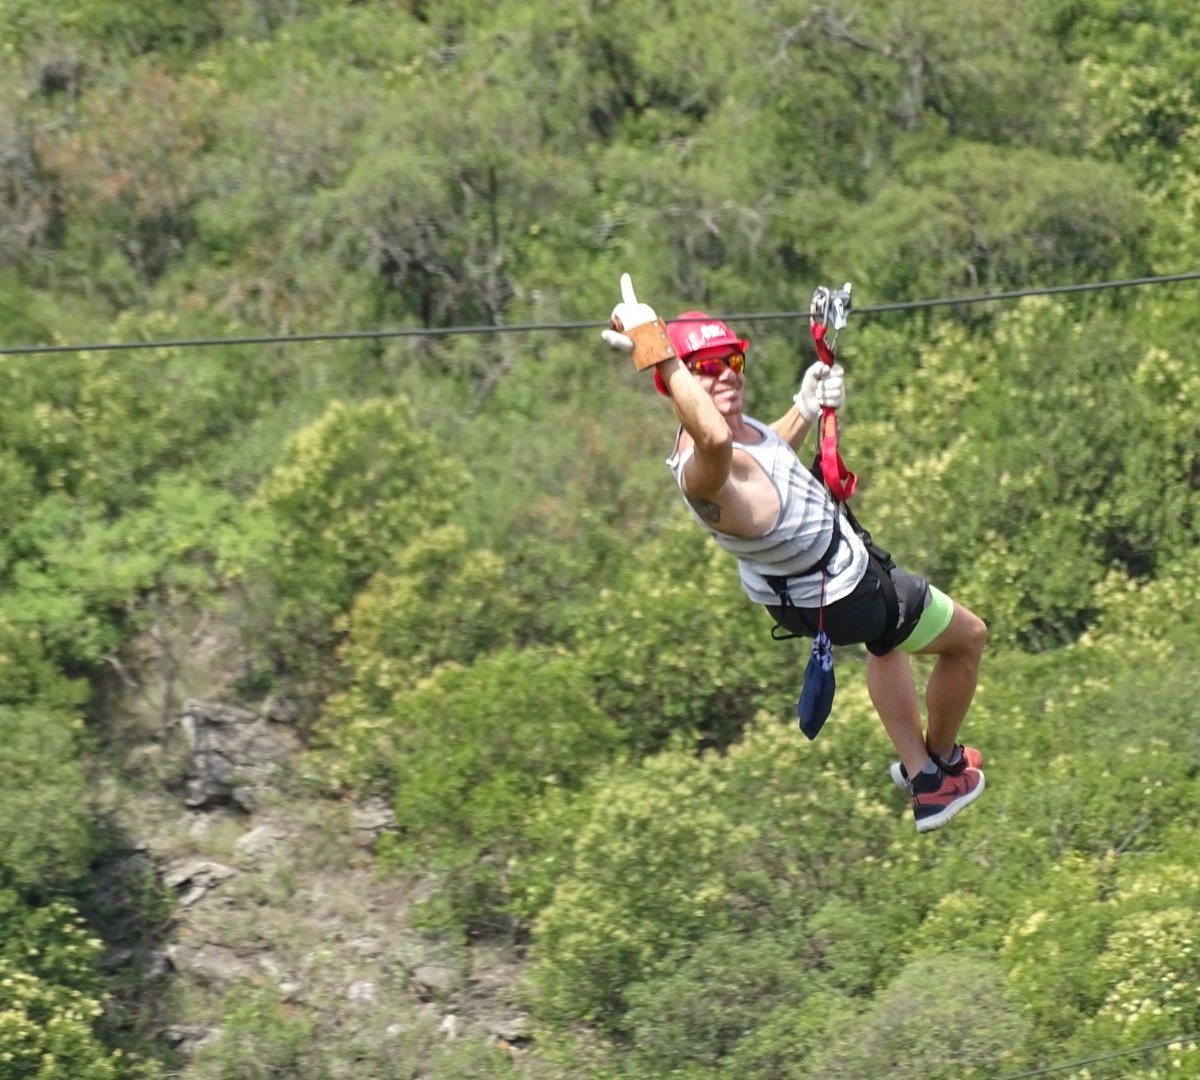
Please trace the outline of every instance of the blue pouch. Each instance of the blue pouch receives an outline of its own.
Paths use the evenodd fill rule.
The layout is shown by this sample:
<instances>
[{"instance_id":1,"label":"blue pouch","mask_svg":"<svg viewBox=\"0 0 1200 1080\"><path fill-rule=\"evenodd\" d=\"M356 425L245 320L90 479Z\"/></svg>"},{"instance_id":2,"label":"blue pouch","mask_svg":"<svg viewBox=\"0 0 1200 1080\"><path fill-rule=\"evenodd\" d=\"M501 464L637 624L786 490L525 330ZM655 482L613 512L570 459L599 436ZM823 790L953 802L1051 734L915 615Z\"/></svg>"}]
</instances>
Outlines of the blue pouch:
<instances>
[{"instance_id":1,"label":"blue pouch","mask_svg":"<svg viewBox=\"0 0 1200 1080\"><path fill-rule=\"evenodd\" d=\"M836 686L831 641L822 629L815 636L810 659L806 667L803 686L796 709L800 729L809 740L815 739L831 712Z\"/></svg>"}]
</instances>

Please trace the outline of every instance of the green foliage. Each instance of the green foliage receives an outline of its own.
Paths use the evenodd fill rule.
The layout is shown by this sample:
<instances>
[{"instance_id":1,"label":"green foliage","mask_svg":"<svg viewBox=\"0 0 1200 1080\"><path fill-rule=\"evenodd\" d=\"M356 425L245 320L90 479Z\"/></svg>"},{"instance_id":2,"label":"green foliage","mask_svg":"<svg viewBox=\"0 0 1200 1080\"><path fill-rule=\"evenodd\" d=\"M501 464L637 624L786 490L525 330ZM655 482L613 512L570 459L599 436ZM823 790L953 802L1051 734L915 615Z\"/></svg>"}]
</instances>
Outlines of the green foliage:
<instances>
[{"instance_id":1,"label":"green foliage","mask_svg":"<svg viewBox=\"0 0 1200 1080\"><path fill-rule=\"evenodd\" d=\"M4 326L4 344L32 344L51 338L52 310L49 298L37 292L10 269L0 270L0 325ZM12 369L17 363L12 357L7 357L0 367L0 379L4 380L7 389ZM5 225L4 234L14 232L11 225ZM18 193L11 192L10 197Z\"/></svg>"},{"instance_id":2,"label":"green foliage","mask_svg":"<svg viewBox=\"0 0 1200 1080\"><path fill-rule=\"evenodd\" d=\"M1191 403L1197 392L1183 362L1157 351L1147 355L1127 323L1099 315L1082 326L1059 302L1028 300L998 318L988 340L974 340L954 327L944 329L919 358L895 358L904 370L902 386L884 360L865 354L857 384L888 410L855 427L854 444L873 454L875 463L866 474L863 517L903 564L921 570L988 621L993 641L1045 648L1073 640L1090 625L1101 602L1101 584L1113 566L1140 577L1159 559L1177 558L1196 544L1196 489L1190 478L1195 465ZM1147 414L1162 416L1162 428L1141 422Z\"/></svg>"},{"instance_id":3,"label":"green foliage","mask_svg":"<svg viewBox=\"0 0 1200 1080\"><path fill-rule=\"evenodd\" d=\"M400 836L388 849L398 860L451 875L439 897L460 925L499 914L508 899L509 859L523 848L524 823L536 798L549 789L574 787L614 751L619 736L611 721L592 704L585 668L575 658L545 650L502 650L477 660L469 669L446 664L416 688L396 694L387 713L358 717L345 736L344 759L352 776L389 779Z\"/></svg>"},{"instance_id":4,"label":"green foliage","mask_svg":"<svg viewBox=\"0 0 1200 1080\"><path fill-rule=\"evenodd\" d=\"M334 401L322 418L292 439L285 457L262 484L254 503L282 524L282 537L267 561L281 592L297 607L315 602L320 613L345 608L355 589L367 580L387 552L404 544L411 532L440 523L454 508L462 478L460 468L441 454L420 432L402 400L376 400L354 405Z\"/></svg>"},{"instance_id":5,"label":"green foliage","mask_svg":"<svg viewBox=\"0 0 1200 1080\"><path fill-rule=\"evenodd\" d=\"M472 548L463 529L448 526L431 529L397 552L392 565L376 574L357 596L345 621L346 639L337 654L348 689L325 706L333 730L353 723L356 716L393 710L398 696L416 688L445 662L469 665L479 656L514 643L525 612L519 598L506 587L504 562L491 551Z\"/></svg>"},{"instance_id":6,"label":"green foliage","mask_svg":"<svg viewBox=\"0 0 1200 1080\"><path fill-rule=\"evenodd\" d=\"M998 290L1022 282L1050 283L1120 277L1143 269L1138 221L1144 221L1136 187L1117 167L1066 160L1040 151L959 144L937 157L921 156L879 189L856 222L848 243L848 275L871 295L891 298L956 295Z\"/></svg>"},{"instance_id":7,"label":"green foliage","mask_svg":"<svg viewBox=\"0 0 1200 1080\"><path fill-rule=\"evenodd\" d=\"M212 80L232 91L232 101L216 115L211 151L205 158L206 196L195 204L193 218L197 241L210 256L187 271L178 288L252 326L362 326L380 321L377 289L371 275L357 268L348 273L333 251L313 242L314 203L322 191L338 190L356 157L355 139L371 118L387 111L389 99L379 84L387 77L372 63L353 61L369 50L388 57L379 64L401 69L423 38L419 31L398 35L380 12L365 5L305 26L305 41L297 33L263 42L233 44L207 61ZM314 354L308 349L294 377L309 379ZM355 42L339 52L339 38L352 35ZM334 358L346 359L344 345Z\"/></svg>"},{"instance_id":8,"label":"green foliage","mask_svg":"<svg viewBox=\"0 0 1200 1080\"><path fill-rule=\"evenodd\" d=\"M78 886L87 873L91 860L101 850L91 822L81 809L87 806L87 781L78 756L82 722L36 706L0 706L0 726L5 736L0 745L0 770L20 783L5 785L0 795L0 886L33 895Z\"/></svg>"},{"instance_id":9,"label":"green foliage","mask_svg":"<svg viewBox=\"0 0 1200 1080\"><path fill-rule=\"evenodd\" d=\"M1127 549L1164 564L1186 556L1195 549L1200 506L1200 381L1188 341L1191 333L1184 329L1181 340L1167 339L1171 345L1144 349L1133 372L1135 406L1141 416L1153 416L1155 421L1127 443L1124 465L1113 486L1111 506L1102 507L1111 514L1112 530Z\"/></svg>"},{"instance_id":10,"label":"green foliage","mask_svg":"<svg viewBox=\"0 0 1200 1080\"><path fill-rule=\"evenodd\" d=\"M47 15L53 12L68 24L75 33L98 40L122 53L135 55L152 51L184 47L193 48L219 35L222 10L228 5L218 0L195 4L172 0L162 3L138 0L128 3L100 1L81 6L58 3L40 5ZM25 3L19 0L6 6L19 24L23 20Z\"/></svg>"},{"instance_id":11,"label":"green foliage","mask_svg":"<svg viewBox=\"0 0 1200 1080\"><path fill-rule=\"evenodd\" d=\"M1109 991L1079 1041L1139 1045L1199 1030L1200 1009L1195 990L1200 973L1197 969L1197 943L1198 925L1195 902L1200 895L1200 876L1189 867L1160 867L1157 872L1132 883L1121 907L1130 908L1114 921L1102 952L1096 960L1097 974ZM1181 1059L1194 1069L1199 1060L1194 1042L1172 1053L1172 1068L1179 1069ZM1161 894L1168 889L1174 894L1175 906L1168 906ZM1145 893L1154 894L1150 904L1145 906Z\"/></svg>"},{"instance_id":12,"label":"green foliage","mask_svg":"<svg viewBox=\"0 0 1200 1080\"><path fill-rule=\"evenodd\" d=\"M760 716L743 741L723 756L672 752L648 760L640 769L599 777L582 810L556 818L569 828L568 842L539 873L555 882L536 919L530 986L534 1006L549 1019L569 1015L589 1017L611 1029L622 1029L626 995L707 952L704 942L715 934L742 927L790 925L798 906L810 916L803 924L806 943L792 954L826 955L847 989L861 990L863 972L878 972L886 948L883 936L899 927L881 918L879 933L864 937L860 920L853 927L837 914L837 900L822 906L820 899L835 882L839 897L856 897L873 875L891 871L906 858L893 850L888 811L849 779L862 766L858 737L869 721L865 689L846 678L839 689L838 740L823 738L811 746L818 759L796 754L796 731ZM860 938L871 957L855 949Z\"/></svg>"},{"instance_id":13,"label":"green foliage","mask_svg":"<svg viewBox=\"0 0 1200 1080\"><path fill-rule=\"evenodd\" d=\"M376 1080L409 1080L418 1075L435 1080L500 1080L520 1075L511 1061L495 1046L477 1036L448 1040L429 1019L387 1008L344 1044L345 1032L335 1032L328 1008L313 1009L282 1000L276 989L247 983L234 986L223 999L220 1027L214 1037L200 1045L188 1065L188 1075L201 1080L266 1080L291 1076L308 1080L333 1080L348 1074Z\"/></svg>"},{"instance_id":14,"label":"green foliage","mask_svg":"<svg viewBox=\"0 0 1200 1080\"><path fill-rule=\"evenodd\" d=\"M660 530L664 515L675 508L672 479L663 462L673 431L669 408L656 394L652 398L622 357L617 368L626 378L614 385L612 365L583 363L577 351L536 334L518 362L497 381L490 396L477 400L470 425L454 424L454 436L475 480L458 516L475 543L504 555L507 591L522 598L521 639L530 643L571 645L578 640L581 620L588 620L598 588L612 587L630 571L630 545L650 544ZM510 455L496 455L494 447L512 437L511 415L521 415L519 468ZM425 410L442 414L458 408L456 393L427 403ZM604 401L604 409L581 416L579 401Z\"/></svg>"},{"instance_id":15,"label":"green foliage","mask_svg":"<svg viewBox=\"0 0 1200 1080\"><path fill-rule=\"evenodd\" d=\"M119 1051L109 1051L93 1034L92 1025L103 1011L100 1002L68 989L54 986L0 959L0 1063L0 1075L13 1078L35 1077L39 1080L75 1080L83 1075L100 1080L115 1080L122 1075Z\"/></svg>"},{"instance_id":16,"label":"green foliage","mask_svg":"<svg viewBox=\"0 0 1200 1080\"><path fill-rule=\"evenodd\" d=\"M87 509L98 508L115 515L144 504L161 474L194 468L203 454L216 456L222 438L257 415L261 398L272 393L272 368L261 363L249 365L232 351L200 360L176 346L124 354L111 352L65 356L8 358L0 366L0 384L13 406L13 412L0 420L0 435L8 453L24 467L9 483L33 483L38 494L59 492L80 500ZM163 340L188 333L179 317L157 314L121 317L108 329L114 340Z\"/></svg>"},{"instance_id":17,"label":"green foliage","mask_svg":"<svg viewBox=\"0 0 1200 1080\"><path fill-rule=\"evenodd\" d=\"M617 739L587 696L583 677L567 658L544 652L522 654L511 651L523 608L506 588L504 563L490 551L473 549L461 528L434 528L398 553L392 567L375 575L357 598L344 623L346 638L338 652L340 690L326 701L316 732L322 765L332 783L395 791L409 838L398 853L404 861L437 865L452 872L443 894L451 898L444 916L460 922L496 912L506 904L501 874L476 862L482 851L519 844L523 814L547 784L557 784L590 767L589 756L607 757ZM535 758L547 776L534 782L516 777ZM445 790L463 790L463 799L448 805ZM557 703L549 714L540 706L540 695ZM554 727L557 715L570 718L558 731Z\"/></svg>"},{"instance_id":18,"label":"green foliage","mask_svg":"<svg viewBox=\"0 0 1200 1080\"><path fill-rule=\"evenodd\" d=\"M102 944L86 930L83 921L70 905L58 901L39 908L27 908L12 891L0 890L0 914L5 926L5 939L0 950L0 1074L5 1080L36 1077L40 1080L74 1080L83 1076L104 1080L151 1075L137 1062L105 1046L95 1032L106 1000L98 968Z\"/></svg>"},{"instance_id":19,"label":"green foliage","mask_svg":"<svg viewBox=\"0 0 1200 1080\"><path fill-rule=\"evenodd\" d=\"M197 1052L197 1069L200 1076L219 1077L223 1080L265 1080L270 1077L289 1076L321 1076L321 1071L310 1071L321 1057L313 1023L302 1014L297 1015L270 989L247 986L233 989L225 999L219 1036Z\"/></svg>"},{"instance_id":20,"label":"green foliage","mask_svg":"<svg viewBox=\"0 0 1200 1080\"><path fill-rule=\"evenodd\" d=\"M1028 1017L1045 1037L1063 1039L1094 1013L1103 999L1105 982L1096 969L1093 961L1100 953L1115 915L1111 904L1103 902L1111 887L1111 869L1097 861L1074 856L1060 860L1042 877L1036 894L1025 897L1016 908L1001 953L1008 972L1007 981L1022 1002Z\"/></svg>"},{"instance_id":21,"label":"green foliage","mask_svg":"<svg viewBox=\"0 0 1200 1080\"><path fill-rule=\"evenodd\" d=\"M827 987L862 992L888 963L888 939L905 931L920 912L893 906L865 934L862 904L881 878L909 865L915 854L896 844L888 819L894 815L853 780L863 770L864 740L877 730L863 686L846 675L839 689L838 738L819 740L798 754L796 730L761 715L744 740L723 756L671 753L649 760L641 770L600 778L589 796L586 815L560 817L574 835L574 846L551 868L555 885L535 925L534 999L558 1010L565 996L584 994L576 1010L596 1010L595 995L608 993L608 1008L600 1010L610 1025L619 1017L620 984L639 982L682 963L683 951L722 927L790 926L800 918L805 945L794 950L838 973Z\"/></svg>"},{"instance_id":22,"label":"green foliage","mask_svg":"<svg viewBox=\"0 0 1200 1080\"><path fill-rule=\"evenodd\" d=\"M1077 6L1066 37L1066 47L1082 58L1087 67L1088 84L1095 102L1106 102L1109 107L1092 115L1091 140L1118 159L1155 181L1165 180L1163 168L1196 124L1197 93L1182 76L1189 70L1189 59L1200 41L1200 21L1194 11L1157 0L1128 4L1101 1Z\"/></svg>"},{"instance_id":23,"label":"green foliage","mask_svg":"<svg viewBox=\"0 0 1200 1080\"><path fill-rule=\"evenodd\" d=\"M0 950L0 960L45 983L70 988L82 996L98 999L104 997L98 967L103 944L87 930L83 920L71 905L59 900L34 909L26 906L13 891L0 891L0 908L7 934Z\"/></svg>"},{"instance_id":24,"label":"green foliage","mask_svg":"<svg viewBox=\"0 0 1200 1080\"><path fill-rule=\"evenodd\" d=\"M550 1022L563 1023L575 1018L609 1029L618 1026L631 983L669 971L671 956L707 935L730 927L730 904L737 890L737 863L754 837L754 828L739 823L713 802L714 780L710 770L698 771L687 757L664 754L631 774L619 774L593 799L591 816L577 835L569 866L565 867L552 899L537 919L530 982L539 1013Z\"/></svg>"},{"instance_id":25,"label":"green foliage","mask_svg":"<svg viewBox=\"0 0 1200 1080\"><path fill-rule=\"evenodd\" d=\"M521 310L517 283L523 276L526 241L535 226L553 228L557 205L579 192L577 175L568 161L542 147L539 117L523 107L524 95L486 72L467 83L449 84L437 77L420 81L408 91L404 112L378 115L359 141L356 162L339 190L323 195L313 208L317 219L308 227L316 246L333 249L349 267L370 263L402 316L427 326L443 324L449 315L469 324L500 322L511 309ZM445 115L456 114L461 122L447 126Z\"/></svg>"},{"instance_id":26,"label":"green foliage","mask_svg":"<svg viewBox=\"0 0 1200 1080\"><path fill-rule=\"evenodd\" d=\"M261 615L252 633L271 650L276 667L292 673L299 683L319 677L332 642L333 619L348 608L355 593L418 533L443 523L459 504L463 469L421 432L403 400L371 399L358 405L334 401L322 417L292 437L284 454L249 504L252 516L241 534L227 536L221 560L226 573L242 582Z\"/></svg>"},{"instance_id":27,"label":"green foliage","mask_svg":"<svg viewBox=\"0 0 1200 1080\"><path fill-rule=\"evenodd\" d=\"M1194 905L1200 893L1200 882L1193 868L1154 857L1132 866L1119 859L1091 866L1066 863L1049 876L1050 887L1041 897L1029 899L1029 917L1015 925L1004 950L1010 965L1009 983L1043 1032L1066 1039L1067 1055L1092 1053L1097 1046L1138 1046L1196 1030ZM1194 1067L1195 1048L1187 1043L1164 1053L1163 1071L1147 1075L1168 1075L1170 1069Z\"/></svg>"},{"instance_id":28,"label":"green foliage","mask_svg":"<svg viewBox=\"0 0 1200 1080\"><path fill-rule=\"evenodd\" d=\"M788 1000L764 1016L746 1032L730 1053L722 1059L717 1075L719 1080L791 1080L803 1075L804 1063L809 1054L827 1042L828 1033L852 1021L862 1010L862 1003L829 991L822 987L811 993L790 995Z\"/></svg>"},{"instance_id":29,"label":"green foliage","mask_svg":"<svg viewBox=\"0 0 1200 1080\"><path fill-rule=\"evenodd\" d=\"M726 745L737 737L764 697L773 691L781 696L794 689L795 669L785 675L793 681L779 685L779 665L796 662L792 647L771 645L769 617L747 601L737 581L736 564L679 509L654 540L639 549L636 560L624 565L578 617L577 649L595 675L597 704L621 721L634 748L643 752L657 750L675 731L694 735L704 744Z\"/></svg>"},{"instance_id":30,"label":"green foliage","mask_svg":"<svg viewBox=\"0 0 1200 1080\"><path fill-rule=\"evenodd\" d=\"M115 647L119 634L103 603L93 608L85 589L98 587L111 597L113 588L123 597L128 580L112 583L72 573L73 566L59 568L58 556L77 553L82 535L102 528L97 512L83 510L72 500L57 494L45 499L10 535L22 558L14 565L11 580L15 588L0 596L0 607L7 622L40 641L53 657L75 661L95 661ZM146 567L139 557L135 574Z\"/></svg>"},{"instance_id":31,"label":"green foliage","mask_svg":"<svg viewBox=\"0 0 1200 1080\"><path fill-rule=\"evenodd\" d=\"M910 1080L926 1077L948 1080L995 1075L996 1068L1003 1070L1026 1031L1018 1003L1007 995L999 966L989 961L960 954L917 960L906 966L862 1015L834 1030L831 1041L811 1055L797 1077L834 1080L856 1080L860 1077L889 1075Z\"/></svg>"},{"instance_id":32,"label":"green foliage","mask_svg":"<svg viewBox=\"0 0 1200 1080\"><path fill-rule=\"evenodd\" d=\"M144 285L157 279L172 260L183 253L191 237L190 208L201 192L192 163L208 137L215 86L194 74L178 78L154 63L135 67L129 79L119 86L97 85L83 101L83 116L39 139L38 151L48 173L54 177L63 215L72 223L63 233L62 261L84 276L86 267L102 267L109 276L91 286L114 301L145 299ZM115 251L104 243L114 234L122 238Z\"/></svg>"},{"instance_id":33,"label":"green foliage","mask_svg":"<svg viewBox=\"0 0 1200 1080\"><path fill-rule=\"evenodd\" d=\"M292 676L319 723L323 767L337 784L386 793L400 820L385 857L427 876L442 930L532 933L529 993L543 1054L594 1080L743 1080L886 1075L996 1075L1195 1029L1195 813L1200 744L1193 718L1200 472L1194 286L856 321L843 346L852 391L843 430L847 460L862 473L861 515L906 567L925 572L990 622L992 647L966 733L988 756L986 798L943 834L915 839L852 649L839 654L837 711L820 741L802 743L790 720L806 647L768 642L769 620L741 596L733 564L685 516L665 470L670 410L587 329L570 331L0 358L0 756L13 783L0 804L0 873L11 1075L104 1077L134 1070L97 1046L95 946L49 897L80 888L97 847L81 762L83 685L138 631L183 607L225 614L243 628L252 670ZM1001 8L921 0L630 3L286 0L0 4L0 320L13 343L603 319L621 270L660 311L803 309L815 282L852 278L863 303L1193 267L1200 184L1195 11L1170 0L1018 0ZM211 1076L345 1075L315 1015L248 989L229 998L224 1034L194 1065ZM418 1037L399 1056L362 1046L357 1070L480 1077L521 1072L487 1046ZM775 413L810 356L802 321L753 324L752 410ZM1190 1045L1143 1064L1148 1076L1194 1069Z\"/></svg>"},{"instance_id":34,"label":"green foliage","mask_svg":"<svg viewBox=\"0 0 1200 1080\"><path fill-rule=\"evenodd\" d=\"M912 843L911 822L899 814L900 835L885 824L894 814L870 795L887 781L868 744L879 738L862 685L843 664L833 727L796 755L794 730L757 724L724 758L667 756L604 780L559 822L568 835L540 849L552 856L536 919L528 992L542 1022L554 1028L567 1016L590 1017L613 1034L640 1033L624 1076L661 1075L668 1056L673 1067L791 1076L876 1075L895 1046L924 1044L904 1017L938 1015L938 1040L969 1046L966 1056L939 1054L936 1040L921 1057L927 1070L948 1059L980 1076L1038 1063L1027 1048L1076 1038L1080 1053L1094 1049L1106 1001L1143 1001L1164 960L1155 952L1159 925L1189 935L1176 908L1192 887L1167 858L1145 871L1155 890L1132 888L1137 901L1119 902L1127 848L1173 847L1172 833L1195 797L1196 740L1187 720L1190 696L1187 661L1163 650L1152 689L1138 663L1120 656L1143 631L1132 610L1155 611L1153 598L1130 594L1112 614L1118 634L1097 636L1059 658L994 658L969 733L999 765L989 767L988 818L958 818L934 851ZM832 1009L822 1037L796 1015L797 1002L815 987L868 1004L856 1021L851 1008ZM1118 700L1140 704L1136 747L1125 729L1096 720ZM706 992L729 986L731 1028L702 1019ZM796 981L773 1008L770 993L772 961L793 961ZM777 946L776 958L746 961L760 930ZM1186 1005L1166 988L1161 1003L1170 1018L1187 1027ZM919 1011L896 1004L923 992L936 997ZM1195 642L1194 617L1173 629L1177 640ZM739 1034L733 1030L762 992L762 1007ZM1168 767L1153 777L1141 767L1148 752ZM991 1008L959 1008L985 994ZM898 964L914 965L889 989ZM689 918L700 899L716 906ZM1124 1041L1105 1027L1100 1043ZM649 1065L650 1046L667 1056Z\"/></svg>"},{"instance_id":35,"label":"green foliage","mask_svg":"<svg viewBox=\"0 0 1200 1080\"><path fill-rule=\"evenodd\" d=\"M702 947L663 976L632 987L627 1025L637 1067L648 1076L665 1076L690 1066L717 1067L765 1016L804 997L809 979L802 956L795 955L775 930L744 937L734 934L707 935Z\"/></svg>"},{"instance_id":36,"label":"green foliage","mask_svg":"<svg viewBox=\"0 0 1200 1080\"><path fill-rule=\"evenodd\" d=\"M425 1075L431 1080L515 1080L525 1074L521 1065L483 1039L473 1039L454 1042L436 1048L430 1056L432 1060Z\"/></svg>"},{"instance_id":37,"label":"green foliage","mask_svg":"<svg viewBox=\"0 0 1200 1080\"><path fill-rule=\"evenodd\" d=\"M47 655L39 634L34 630L19 627L0 615L0 707L38 706L53 711L74 711L88 699L88 689L81 680L66 678Z\"/></svg>"},{"instance_id":38,"label":"green foliage","mask_svg":"<svg viewBox=\"0 0 1200 1080\"><path fill-rule=\"evenodd\" d=\"M6 570L10 559L7 536L10 530L17 525L30 510L35 502L35 487L32 472L17 455L9 451L0 452L0 504L3 508L0 524L5 539L0 540L0 574Z\"/></svg>"},{"instance_id":39,"label":"green foliage","mask_svg":"<svg viewBox=\"0 0 1200 1080\"><path fill-rule=\"evenodd\" d=\"M1082 643L1105 656L1126 651L1130 658L1127 666L1136 673L1140 659L1176 676L1165 681L1168 688L1179 678L1200 634L1200 614L1191 600L1200 584L1200 550L1194 548L1165 563L1156 578L1140 584L1114 573L1107 578L1099 595L1104 612ZM1157 680L1142 690L1148 694L1164 685Z\"/></svg>"},{"instance_id":40,"label":"green foliage","mask_svg":"<svg viewBox=\"0 0 1200 1080\"><path fill-rule=\"evenodd\" d=\"M213 603L218 584L214 553L218 535L242 514L228 495L192 481L165 476L142 492L147 504L109 522L79 501L58 494L45 499L10 536L19 560L13 565L13 588L0 598L0 611L10 624L42 642L53 657L76 668L95 670L117 647L127 630L148 624L165 603Z\"/></svg>"}]
</instances>

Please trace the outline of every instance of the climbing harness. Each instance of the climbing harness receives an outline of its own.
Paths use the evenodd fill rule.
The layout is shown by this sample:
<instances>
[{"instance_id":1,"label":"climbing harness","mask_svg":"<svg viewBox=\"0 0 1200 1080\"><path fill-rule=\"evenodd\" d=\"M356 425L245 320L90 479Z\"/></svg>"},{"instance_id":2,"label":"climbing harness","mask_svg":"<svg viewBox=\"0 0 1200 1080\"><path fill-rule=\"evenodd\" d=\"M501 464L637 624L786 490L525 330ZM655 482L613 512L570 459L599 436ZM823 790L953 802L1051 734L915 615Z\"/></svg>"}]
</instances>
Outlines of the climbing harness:
<instances>
[{"instance_id":1,"label":"climbing harness","mask_svg":"<svg viewBox=\"0 0 1200 1080\"><path fill-rule=\"evenodd\" d=\"M851 283L847 282L835 292L824 286L817 286L810 303L810 328L819 359L831 367L834 363L837 338L841 330L845 328L851 308ZM838 449L838 421L836 410L828 406L822 406L818 432L819 456L821 475L827 488L837 503L844 503L854 492L858 477L845 466Z\"/></svg>"},{"instance_id":2,"label":"climbing harness","mask_svg":"<svg viewBox=\"0 0 1200 1080\"><path fill-rule=\"evenodd\" d=\"M885 608L885 633L867 645L875 649L890 649L899 629L899 600L889 572L895 565L889 552L873 542L870 533L861 526L847 502L856 489L858 477L846 467L838 447L839 426L836 409L822 405L817 434L818 449L811 471L823 483L835 503L835 527L831 544L816 565L805 573L821 572L821 593L811 654L796 709L800 730L810 739L814 739L831 713L836 686L832 644L824 628L825 584L829 564L840 541L840 519L842 514L862 541L868 553L868 568L878 582ZM810 329L819 359L830 367L834 365L838 335L847 324L851 306L851 283L847 282L837 291L818 285L810 303ZM767 578L785 610L791 606L787 577L773 576ZM776 641L801 635L792 633L778 634L779 626L771 628Z\"/></svg>"},{"instance_id":3,"label":"climbing harness","mask_svg":"<svg viewBox=\"0 0 1200 1080\"><path fill-rule=\"evenodd\" d=\"M839 423L835 409L822 405L818 438L818 453L811 470L822 481L867 549L870 570L874 573L884 598L888 629L883 636L870 644L878 646L888 645L898 629L899 605L890 571L895 565L889 552L873 542L871 535L857 519L847 501L856 489L858 477L846 467L838 448ZM819 359L831 367L834 363L838 336L845 327L852 307L850 282L845 282L839 290L834 291L824 286L817 286L810 303L810 328Z\"/></svg>"}]
</instances>

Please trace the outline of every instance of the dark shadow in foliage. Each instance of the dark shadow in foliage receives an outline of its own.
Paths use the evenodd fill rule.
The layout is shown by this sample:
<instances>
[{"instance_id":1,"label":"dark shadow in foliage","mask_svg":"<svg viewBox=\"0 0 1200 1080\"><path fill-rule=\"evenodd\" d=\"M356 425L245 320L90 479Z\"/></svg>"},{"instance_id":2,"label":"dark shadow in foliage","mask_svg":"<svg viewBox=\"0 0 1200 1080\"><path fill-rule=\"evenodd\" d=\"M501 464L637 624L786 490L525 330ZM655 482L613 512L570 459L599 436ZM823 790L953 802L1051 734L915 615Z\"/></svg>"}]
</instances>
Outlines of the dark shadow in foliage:
<instances>
[{"instance_id":1,"label":"dark shadow in foliage","mask_svg":"<svg viewBox=\"0 0 1200 1080\"><path fill-rule=\"evenodd\" d=\"M151 1055L169 1066L183 1064L172 1059L177 1052L164 1034L180 1017L171 993L172 969L165 959L164 948L173 929L173 900L165 890L151 856L109 817L98 825L105 849L92 867L89 891L80 898L80 911L105 945L102 967L106 990L110 995L98 1032L108 1044L142 1056Z\"/></svg>"}]
</instances>

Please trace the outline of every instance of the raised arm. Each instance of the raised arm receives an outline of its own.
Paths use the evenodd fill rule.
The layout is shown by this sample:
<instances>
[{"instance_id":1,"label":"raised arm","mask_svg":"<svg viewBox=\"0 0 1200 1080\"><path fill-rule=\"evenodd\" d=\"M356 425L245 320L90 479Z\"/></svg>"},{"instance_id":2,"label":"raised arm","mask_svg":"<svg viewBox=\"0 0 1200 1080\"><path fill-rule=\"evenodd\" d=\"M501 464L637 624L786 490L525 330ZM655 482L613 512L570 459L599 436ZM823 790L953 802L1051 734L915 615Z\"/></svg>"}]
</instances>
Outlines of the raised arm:
<instances>
[{"instance_id":1,"label":"raised arm","mask_svg":"<svg viewBox=\"0 0 1200 1080\"><path fill-rule=\"evenodd\" d=\"M685 468L683 476L686 493L694 498L713 499L728 481L732 460L732 434L726 420L717 409L712 400L677 357L660 363L659 372L668 390L678 420L694 443L695 451Z\"/></svg>"},{"instance_id":2,"label":"raised arm","mask_svg":"<svg viewBox=\"0 0 1200 1080\"><path fill-rule=\"evenodd\" d=\"M665 326L652 307L637 300L630 275L626 273L620 278L622 301L613 309L609 328L602 332L603 339L612 346L632 354L635 367L640 371L655 365L667 390L680 423L695 445L695 452L684 471L684 482L688 495L699 498L714 498L728 480L732 458L732 436L728 425L711 400L677 356L667 337Z\"/></svg>"}]
</instances>

